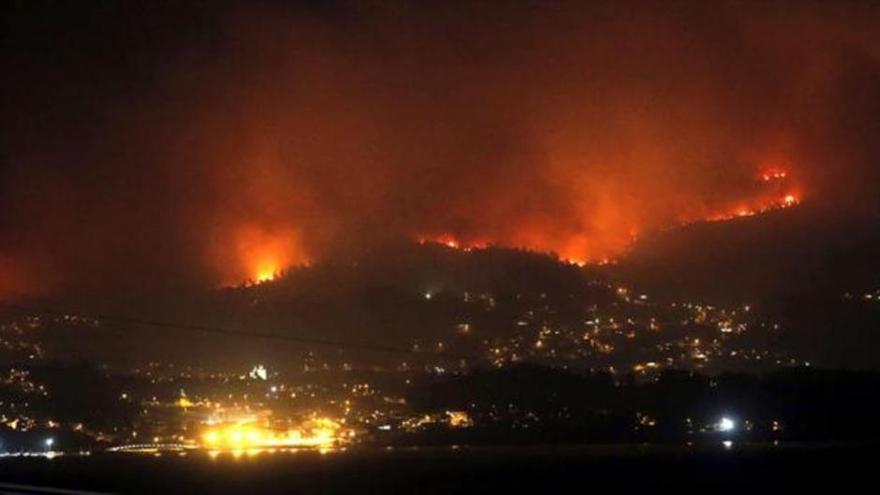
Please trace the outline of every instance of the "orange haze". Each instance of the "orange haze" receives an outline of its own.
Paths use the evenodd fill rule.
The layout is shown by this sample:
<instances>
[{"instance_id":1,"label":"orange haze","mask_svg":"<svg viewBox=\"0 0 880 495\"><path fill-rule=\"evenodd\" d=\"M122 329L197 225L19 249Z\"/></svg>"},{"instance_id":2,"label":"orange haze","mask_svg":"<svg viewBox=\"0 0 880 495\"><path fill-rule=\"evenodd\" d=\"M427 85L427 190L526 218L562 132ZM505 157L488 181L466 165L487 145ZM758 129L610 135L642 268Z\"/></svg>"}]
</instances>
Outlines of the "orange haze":
<instances>
[{"instance_id":1,"label":"orange haze","mask_svg":"<svg viewBox=\"0 0 880 495\"><path fill-rule=\"evenodd\" d=\"M174 2L131 12L125 22L103 24L90 45L73 45L59 57L30 52L6 78L11 109L0 178L0 293L78 290L83 287L218 286L270 279L286 268L392 240L433 240L461 247L507 246L554 252L576 263L616 260L645 232L697 221L733 218L800 203L876 203L880 140L870 131L880 111L880 10L854 3L818 2L339 2L320 8L265 2L180 11Z\"/></svg>"}]
</instances>

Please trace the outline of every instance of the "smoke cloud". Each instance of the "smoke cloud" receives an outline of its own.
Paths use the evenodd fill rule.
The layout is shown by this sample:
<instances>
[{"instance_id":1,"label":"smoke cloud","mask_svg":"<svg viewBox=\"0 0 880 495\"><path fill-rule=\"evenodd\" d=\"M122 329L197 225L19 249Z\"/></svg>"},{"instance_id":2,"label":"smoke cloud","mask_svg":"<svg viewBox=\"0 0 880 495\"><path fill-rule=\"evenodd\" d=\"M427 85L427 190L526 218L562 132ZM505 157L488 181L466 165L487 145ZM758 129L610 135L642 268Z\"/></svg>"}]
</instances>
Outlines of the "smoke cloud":
<instances>
[{"instance_id":1,"label":"smoke cloud","mask_svg":"<svg viewBox=\"0 0 880 495\"><path fill-rule=\"evenodd\" d=\"M639 233L766 205L787 194L832 208L876 208L880 151L876 119L880 112L880 13L869 4L779 3L567 3L545 2L334 3L318 7L292 7L271 2L136 6L111 3L89 7L8 7L7 67L14 67L4 84L12 104L4 123L0 172L0 296L27 295L92 288L210 287L263 277L284 267L391 240L452 237L464 243L492 243L554 252L571 259L595 261L622 255ZM762 172L784 170L785 180L763 182Z\"/></svg>"}]
</instances>

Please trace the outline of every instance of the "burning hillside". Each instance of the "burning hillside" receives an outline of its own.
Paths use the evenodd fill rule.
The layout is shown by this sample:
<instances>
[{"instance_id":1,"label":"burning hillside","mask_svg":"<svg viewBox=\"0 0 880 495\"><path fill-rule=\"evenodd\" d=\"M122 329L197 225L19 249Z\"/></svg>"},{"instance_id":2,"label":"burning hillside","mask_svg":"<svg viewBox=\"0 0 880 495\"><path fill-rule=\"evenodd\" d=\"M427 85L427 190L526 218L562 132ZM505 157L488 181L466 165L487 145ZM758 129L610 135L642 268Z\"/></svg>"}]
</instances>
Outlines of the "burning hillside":
<instances>
[{"instance_id":1,"label":"burning hillside","mask_svg":"<svg viewBox=\"0 0 880 495\"><path fill-rule=\"evenodd\" d=\"M647 233L687 223L726 219L835 198L834 208L876 207L878 142L868 130L876 125L880 44L876 11L853 5L722 5L510 4L478 3L470 6L334 5L346 22L332 22L305 7L270 3L202 9L181 6L113 7L110 18L85 6L60 23L13 8L10 37L20 57L7 64L18 68L2 84L10 102L0 175L0 297L81 293L86 290L202 288L268 280L288 268L401 240L433 240L460 247L500 246L550 252L578 264L616 260ZM77 29L89 25L90 41L48 57L43 33ZM138 66L137 78L124 72Z\"/></svg>"}]
</instances>

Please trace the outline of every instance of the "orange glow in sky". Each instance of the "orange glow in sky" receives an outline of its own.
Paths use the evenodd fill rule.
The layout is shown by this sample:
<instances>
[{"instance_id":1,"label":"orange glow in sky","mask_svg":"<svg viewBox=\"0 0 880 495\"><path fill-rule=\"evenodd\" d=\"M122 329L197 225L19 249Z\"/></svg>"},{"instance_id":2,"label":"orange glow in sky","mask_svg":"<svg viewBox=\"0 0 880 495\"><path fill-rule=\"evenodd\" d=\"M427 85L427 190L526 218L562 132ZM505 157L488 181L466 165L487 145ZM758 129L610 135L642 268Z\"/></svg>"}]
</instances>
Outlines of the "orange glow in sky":
<instances>
[{"instance_id":1,"label":"orange glow in sky","mask_svg":"<svg viewBox=\"0 0 880 495\"><path fill-rule=\"evenodd\" d=\"M476 237L451 231L414 236L417 242L439 244L451 249L466 251L484 249L493 245L555 254L563 261L578 265L613 263L630 248L639 235L638 218L621 202L610 197L581 222L584 230L554 230L540 219L520 219L515 222L518 227L497 237L487 234ZM310 259L303 245L300 231L281 226L277 223L268 226L254 223L244 225L233 231L231 250L228 244L222 262L226 273L224 285L257 284L275 280L291 267L309 263ZM778 167L759 169L754 180L760 189L751 197L680 218L666 226L682 225L707 221L723 221L741 217L748 217L798 205L802 199L787 170Z\"/></svg>"},{"instance_id":2,"label":"orange glow in sky","mask_svg":"<svg viewBox=\"0 0 880 495\"><path fill-rule=\"evenodd\" d=\"M613 221L607 231L600 230L597 235L561 235L557 237L546 237L539 228L520 231L518 242L484 241L467 240L450 233L417 237L418 242L422 244L428 243L439 244L455 250L469 251L476 249L483 249L492 245L511 248L520 248L540 252L554 253L563 261L580 266L612 263L637 240L639 232L635 226L630 227L626 236L617 236L614 243L599 244L603 239L601 234L609 234L609 231L618 232ZM799 205L801 201L800 193L784 189L789 187L790 174L782 168L769 168L759 173L756 179L758 183L765 185L760 194L745 200L741 200L727 208L723 207L700 216L692 217L682 217L677 224L682 225L703 222L727 221L740 217L749 217ZM612 219L615 217L613 206L606 209ZM603 225L597 220L597 224Z\"/></svg>"}]
</instances>

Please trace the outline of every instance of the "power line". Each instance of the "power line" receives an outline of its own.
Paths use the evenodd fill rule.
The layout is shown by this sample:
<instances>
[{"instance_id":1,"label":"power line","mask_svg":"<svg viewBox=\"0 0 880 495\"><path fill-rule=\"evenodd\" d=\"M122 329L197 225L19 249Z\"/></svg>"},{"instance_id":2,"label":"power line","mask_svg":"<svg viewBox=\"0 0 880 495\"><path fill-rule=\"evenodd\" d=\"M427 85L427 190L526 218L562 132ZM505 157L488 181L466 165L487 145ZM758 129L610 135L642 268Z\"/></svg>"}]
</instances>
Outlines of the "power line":
<instances>
[{"instance_id":1,"label":"power line","mask_svg":"<svg viewBox=\"0 0 880 495\"><path fill-rule=\"evenodd\" d=\"M99 313L89 313L73 311L67 311L51 308L19 305L0 302L0 308L27 313L33 313L55 316L70 316L107 322L128 324L211 334L217 334L247 338L255 338L329 347L356 349L377 352L426 356L430 354L422 351L391 346L341 340L311 338L282 335L278 333L254 332L216 326L178 323L119 315L111 315ZM480 360L480 357L446 353L432 353L436 356L470 360Z\"/></svg>"}]
</instances>

